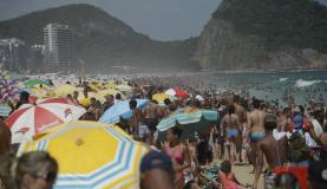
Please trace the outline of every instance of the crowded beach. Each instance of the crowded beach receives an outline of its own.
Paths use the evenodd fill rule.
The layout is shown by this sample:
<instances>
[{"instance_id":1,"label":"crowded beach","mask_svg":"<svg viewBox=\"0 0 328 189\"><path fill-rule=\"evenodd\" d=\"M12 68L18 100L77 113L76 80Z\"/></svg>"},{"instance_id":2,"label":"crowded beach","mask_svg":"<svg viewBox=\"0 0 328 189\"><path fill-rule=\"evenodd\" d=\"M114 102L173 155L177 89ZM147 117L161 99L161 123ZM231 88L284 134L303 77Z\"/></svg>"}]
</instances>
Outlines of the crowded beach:
<instances>
[{"instance_id":1,"label":"crowded beach","mask_svg":"<svg viewBox=\"0 0 328 189\"><path fill-rule=\"evenodd\" d=\"M160 77L153 76L128 78L66 77L57 78L43 76L12 80L4 74L1 81L0 172L0 188L11 189L86 188L196 189L201 188L228 189L247 188L262 189L289 189L293 188L308 189L326 188L326 153L326 105L311 100L304 106L291 101L283 107L264 99L260 99L235 91L215 91L202 82L189 76L178 79L174 76Z\"/></svg>"}]
</instances>

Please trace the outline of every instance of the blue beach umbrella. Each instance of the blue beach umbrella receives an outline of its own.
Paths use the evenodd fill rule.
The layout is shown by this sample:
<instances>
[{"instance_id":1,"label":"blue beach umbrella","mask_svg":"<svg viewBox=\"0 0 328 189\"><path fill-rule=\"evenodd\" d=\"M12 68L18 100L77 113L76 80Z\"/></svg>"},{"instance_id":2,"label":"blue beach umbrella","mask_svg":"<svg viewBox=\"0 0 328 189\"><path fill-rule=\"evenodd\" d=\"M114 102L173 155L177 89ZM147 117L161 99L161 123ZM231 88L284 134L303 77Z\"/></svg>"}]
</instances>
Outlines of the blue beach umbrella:
<instances>
[{"instance_id":1,"label":"blue beach umbrella","mask_svg":"<svg viewBox=\"0 0 328 189\"><path fill-rule=\"evenodd\" d=\"M129 106L129 100L124 100L126 101L120 101L114 104L114 105L104 112L104 114L100 117L99 122L111 124L119 122L121 117L125 119L127 119L131 117L132 116L132 112ZM144 99L136 99L137 103L137 108L143 108L148 102L148 100Z\"/></svg>"}]
</instances>

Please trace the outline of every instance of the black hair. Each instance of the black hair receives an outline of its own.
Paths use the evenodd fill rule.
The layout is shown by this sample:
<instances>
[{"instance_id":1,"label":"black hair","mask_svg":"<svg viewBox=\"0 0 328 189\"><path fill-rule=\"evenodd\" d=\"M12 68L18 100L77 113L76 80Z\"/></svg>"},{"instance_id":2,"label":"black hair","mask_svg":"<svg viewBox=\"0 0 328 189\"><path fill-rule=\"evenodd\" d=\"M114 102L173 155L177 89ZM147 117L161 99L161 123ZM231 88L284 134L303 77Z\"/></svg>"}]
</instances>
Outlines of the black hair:
<instances>
[{"instance_id":1,"label":"black hair","mask_svg":"<svg viewBox=\"0 0 328 189\"><path fill-rule=\"evenodd\" d=\"M30 94L28 92L24 91L23 90L20 94L20 100L23 101L27 102L29 100Z\"/></svg>"},{"instance_id":2,"label":"black hair","mask_svg":"<svg viewBox=\"0 0 328 189\"><path fill-rule=\"evenodd\" d=\"M235 113L235 109L234 105L229 105L227 109L228 111L229 116L230 115L234 113Z\"/></svg>"},{"instance_id":3,"label":"black hair","mask_svg":"<svg viewBox=\"0 0 328 189\"><path fill-rule=\"evenodd\" d=\"M277 127L277 119L275 115L273 114L267 114L264 119L264 128L267 130L271 131Z\"/></svg>"},{"instance_id":4,"label":"black hair","mask_svg":"<svg viewBox=\"0 0 328 189\"><path fill-rule=\"evenodd\" d=\"M164 104L167 106L169 106L171 104L171 100L167 98L164 100Z\"/></svg>"},{"instance_id":5,"label":"black hair","mask_svg":"<svg viewBox=\"0 0 328 189\"><path fill-rule=\"evenodd\" d=\"M121 100L122 98L120 93L117 93L115 96L115 97L117 100Z\"/></svg>"},{"instance_id":6,"label":"black hair","mask_svg":"<svg viewBox=\"0 0 328 189\"><path fill-rule=\"evenodd\" d=\"M261 104L260 100L259 100L255 98L253 99L253 103L252 103L254 108L258 109L258 107L259 109Z\"/></svg>"},{"instance_id":7,"label":"black hair","mask_svg":"<svg viewBox=\"0 0 328 189\"><path fill-rule=\"evenodd\" d=\"M287 107L283 109L283 113L285 114L289 112L289 107L288 109Z\"/></svg>"},{"instance_id":8,"label":"black hair","mask_svg":"<svg viewBox=\"0 0 328 189\"><path fill-rule=\"evenodd\" d=\"M176 138L180 138L182 135L182 131L183 133L182 129L181 129L177 127L173 127L172 129L172 133L178 137Z\"/></svg>"},{"instance_id":9,"label":"black hair","mask_svg":"<svg viewBox=\"0 0 328 189\"><path fill-rule=\"evenodd\" d=\"M231 172L231 165L230 161L226 160L222 162L220 168L220 169L223 173L227 174Z\"/></svg>"},{"instance_id":10,"label":"black hair","mask_svg":"<svg viewBox=\"0 0 328 189\"><path fill-rule=\"evenodd\" d=\"M131 110L138 108L137 107L137 101L135 99L131 99L129 102L129 106Z\"/></svg>"},{"instance_id":11,"label":"black hair","mask_svg":"<svg viewBox=\"0 0 328 189\"><path fill-rule=\"evenodd\" d=\"M240 102L240 97L238 95L234 95L233 98L233 102L238 103Z\"/></svg>"},{"instance_id":12,"label":"black hair","mask_svg":"<svg viewBox=\"0 0 328 189\"><path fill-rule=\"evenodd\" d=\"M299 106L300 111L303 115L305 110L304 107L302 105L299 105Z\"/></svg>"}]
</instances>

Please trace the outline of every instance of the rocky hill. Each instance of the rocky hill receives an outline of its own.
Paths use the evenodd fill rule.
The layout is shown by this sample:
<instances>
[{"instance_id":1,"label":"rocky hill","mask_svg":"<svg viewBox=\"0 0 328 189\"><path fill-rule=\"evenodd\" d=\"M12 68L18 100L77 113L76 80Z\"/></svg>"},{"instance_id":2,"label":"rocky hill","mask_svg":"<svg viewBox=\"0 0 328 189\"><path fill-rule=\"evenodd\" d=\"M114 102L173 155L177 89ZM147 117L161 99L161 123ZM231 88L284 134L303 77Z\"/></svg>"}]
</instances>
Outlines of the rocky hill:
<instances>
[{"instance_id":1,"label":"rocky hill","mask_svg":"<svg viewBox=\"0 0 328 189\"><path fill-rule=\"evenodd\" d=\"M326 50L327 33L326 7L319 4L311 0L251 0L247 1L243 0L223 0L219 7L212 15L212 17L204 29L199 39L197 49L194 55L194 59L201 65L203 69L234 70L281 70L319 68L326 68Z\"/></svg>"}]
</instances>

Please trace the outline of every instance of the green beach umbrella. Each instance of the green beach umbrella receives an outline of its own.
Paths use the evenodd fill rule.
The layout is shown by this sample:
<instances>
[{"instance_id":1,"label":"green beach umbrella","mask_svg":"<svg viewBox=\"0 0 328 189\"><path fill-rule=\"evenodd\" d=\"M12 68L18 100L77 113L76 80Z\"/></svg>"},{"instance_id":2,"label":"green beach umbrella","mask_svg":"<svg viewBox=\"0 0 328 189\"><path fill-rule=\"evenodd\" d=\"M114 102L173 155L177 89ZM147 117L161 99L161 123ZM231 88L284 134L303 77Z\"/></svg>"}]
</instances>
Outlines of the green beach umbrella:
<instances>
[{"instance_id":1,"label":"green beach umbrella","mask_svg":"<svg viewBox=\"0 0 328 189\"><path fill-rule=\"evenodd\" d=\"M219 116L217 111L212 110L200 109L189 107L186 108L177 110L177 111L171 114L166 118L162 119L157 126L157 128L159 132L159 140L163 139L164 133L169 129L176 126L182 129L183 131L182 138L193 138L195 135L195 133L201 133L209 129L209 127L215 124L216 124L219 119Z\"/></svg>"},{"instance_id":2,"label":"green beach umbrella","mask_svg":"<svg viewBox=\"0 0 328 189\"><path fill-rule=\"evenodd\" d=\"M37 85L47 85L47 86L49 85L48 82L42 80L34 79L30 79L32 80L28 80L24 82L24 86L27 88L32 88L36 86Z\"/></svg>"}]
</instances>

